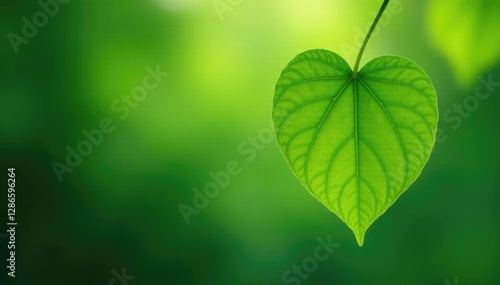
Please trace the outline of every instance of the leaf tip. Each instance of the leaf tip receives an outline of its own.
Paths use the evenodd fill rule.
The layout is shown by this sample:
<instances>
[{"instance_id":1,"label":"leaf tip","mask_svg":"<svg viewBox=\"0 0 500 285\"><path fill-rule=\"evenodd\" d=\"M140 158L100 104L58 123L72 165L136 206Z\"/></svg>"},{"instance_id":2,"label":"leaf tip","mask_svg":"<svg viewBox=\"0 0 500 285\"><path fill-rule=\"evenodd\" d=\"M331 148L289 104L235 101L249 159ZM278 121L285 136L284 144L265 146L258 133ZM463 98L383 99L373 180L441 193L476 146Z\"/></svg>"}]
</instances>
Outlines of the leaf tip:
<instances>
[{"instance_id":1,"label":"leaf tip","mask_svg":"<svg viewBox=\"0 0 500 285\"><path fill-rule=\"evenodd\" d=\"M353 229L353 232L357 241L358 245L361 247L363 246L364 242L365 235L367 228L360 228L357 231Z\"/></svg>"},{"instance_id":2,"label":"leaf tip","mask_svg":"<svg viewBox=\"0 0 500 285\"><path fill-rule=\"evenodd\" d=\"M364 243L364 233L363 233L359 235L357 234L355 234L356 239L359 246L362 247Z\"/></svg>"}]
</instances>

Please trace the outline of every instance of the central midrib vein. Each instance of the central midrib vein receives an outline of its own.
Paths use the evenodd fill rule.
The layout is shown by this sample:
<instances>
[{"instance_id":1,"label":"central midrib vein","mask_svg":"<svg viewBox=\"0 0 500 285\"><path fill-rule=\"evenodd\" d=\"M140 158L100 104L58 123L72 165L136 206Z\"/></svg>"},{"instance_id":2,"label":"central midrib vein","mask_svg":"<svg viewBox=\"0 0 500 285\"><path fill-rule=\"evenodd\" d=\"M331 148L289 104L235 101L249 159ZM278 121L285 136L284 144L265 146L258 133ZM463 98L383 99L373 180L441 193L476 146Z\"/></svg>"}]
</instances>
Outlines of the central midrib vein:
<instances>
[{"instance_id":1,"label":"central midrib vein","mask_svg":"<svg viewBox=\"0 0 500 285\"><path fill-rule=\"evenodd\" d=\"M357 206L358 216L357 214L358 220L358 233L361 234L360 211L361 201L360 197L361 191L360 192L359 173L359 159L358 124L358 102L357 77L353 75L354 103L354 129L355 151L355 162L356 182L357 200L358 208Z\"/></svg>"}]
</instances>

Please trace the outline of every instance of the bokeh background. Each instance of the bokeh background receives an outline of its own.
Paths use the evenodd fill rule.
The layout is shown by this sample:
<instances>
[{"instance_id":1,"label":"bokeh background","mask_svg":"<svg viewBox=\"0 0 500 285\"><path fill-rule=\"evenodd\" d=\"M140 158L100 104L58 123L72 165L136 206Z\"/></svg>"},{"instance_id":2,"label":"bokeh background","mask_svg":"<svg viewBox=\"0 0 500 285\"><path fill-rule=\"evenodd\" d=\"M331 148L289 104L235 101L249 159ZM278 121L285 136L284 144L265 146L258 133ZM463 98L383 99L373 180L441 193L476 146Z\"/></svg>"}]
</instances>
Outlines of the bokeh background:
<instances>
[{"instance_id":1,"label":"bokeh background","mask_svg":"<svg viewBox=\"0 0 500 285\"><path fill-rule=\"evenodd\" d=\"M483 87L481 78L500 82L500 2L483 0L421 1L393 0L366 50L362 64L379 55L392 54L408 57L423 67L433 81L439 97L440 130L434 151L420 178L367 232L364 246L359 248L350 229L310 195L290 171L271 134L271 108L274 86L282 69L295 55L308 49L323 48L338 52L353 66L357 50L382 1L344 0L206 0L76 1L58 4L59 10L25 43L12 47L10 32L22 37L23 17L33 23L33 14L43 11L38 1L19 0L0 3L0 113L1 179L6 181L7 167L16 167L17 211L17 277L6 279L6 185L0 202L0 259L1 284L242 284L284 284L282 274L312 255L320 237L341 245L300 284L384 284L397 285L430 284L500 284L500 177L499 84ZM61 183L53 168L54 161L66 164L67 146L75 148L85 137L81 131L96 129L104 118L111 119L114 129L69 173L63 173ZM215 179L209 174L224 170L236 160L239 173L209 201L207 207L190 216L188 225L178 205L193 206L194 188L201 190ZM122 118L111 106L135 89L141 85L149 67L169 74ZM118 281L113 272L124 270L133 280ZM490 91L489 99L477 100L477 87Z\"/></svg>"}]
</instances>

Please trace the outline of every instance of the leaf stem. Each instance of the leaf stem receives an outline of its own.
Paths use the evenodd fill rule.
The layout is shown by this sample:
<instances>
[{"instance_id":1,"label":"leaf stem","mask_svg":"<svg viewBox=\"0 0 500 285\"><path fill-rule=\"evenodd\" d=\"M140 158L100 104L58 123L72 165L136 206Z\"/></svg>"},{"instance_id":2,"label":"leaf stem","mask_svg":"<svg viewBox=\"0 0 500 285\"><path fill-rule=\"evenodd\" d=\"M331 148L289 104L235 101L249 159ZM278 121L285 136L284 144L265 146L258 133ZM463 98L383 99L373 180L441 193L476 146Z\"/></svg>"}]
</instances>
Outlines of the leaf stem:
<instances>
[{"instance_id":1,"label":"leaf stem","mask_svg":"<svg viewBox=\"0 0 500 285\"><path fill-rule=\"evenodd\" d=\"M353 72L353 77L357 77L358 70L361 59L362 56L366 46L378 22L387 6L390 1L391 0L384 0L384 1L380 9L365 38L357 57Z\"/></svg>"}]
</instances>

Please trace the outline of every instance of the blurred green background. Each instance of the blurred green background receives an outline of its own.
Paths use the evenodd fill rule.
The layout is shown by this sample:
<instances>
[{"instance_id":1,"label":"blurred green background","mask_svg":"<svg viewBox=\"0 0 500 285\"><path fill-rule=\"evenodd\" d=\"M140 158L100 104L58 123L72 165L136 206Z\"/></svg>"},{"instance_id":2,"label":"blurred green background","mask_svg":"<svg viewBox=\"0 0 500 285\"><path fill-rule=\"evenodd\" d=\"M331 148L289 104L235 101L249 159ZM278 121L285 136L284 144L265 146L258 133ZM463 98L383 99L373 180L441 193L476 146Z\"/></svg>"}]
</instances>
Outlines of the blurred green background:
<instances>
[{"instance_id":1,"label":"blurred green background","mask_svg":"<svg viewBox=\"0 0 500 285\"><path fill-rule=\"evenodd\" d=\"M314 254L318 237L341 245L299 284L388 284L392 285L435 284L500 284L500 218L499 83L484 86L484 81L500 82L500 1L429 1L393 0L365 51L362 64L379 55L392 54L408 57L423 67L433 81L438 94L440 113L438 143L420 178L367 232L364 246L359 248L350 229L310 195L293 175L270 134L272 95L280 72L295 55L308 49L321 48L338 52L352 65L360 44L382 1L316 0L218 0L69 1L53 13L31 38L23 37L24 16L29 22L42 8L37 0L0 3L1 64L0 93L1 174L9 167L16 167L17 207L17 277L6 279L6 238L0 239L2 284L287 284L282 275ZM66 165L67 146L75 149L86 138L81 131L97 129L105 117L112 121L113 131L104 134L101 142L69 173L55 174L53 161ZM201 190L215 179L209 174L224 171L229 163L238 163L239 174L231 176L228 185L208 199L208 206L189 216L187 224L179 205L193 206L194 188ZM149 67L169 74L136 101L127 96L142 85ZM0 234L5 233L6 193L0 205ZM135 279L119 282L113 272L123 270ZM478 87L482 95L489 93L488 99L477 99ZM45 19L38 14L36 21L42 25Z\"/></svg>"}]
</instances>

